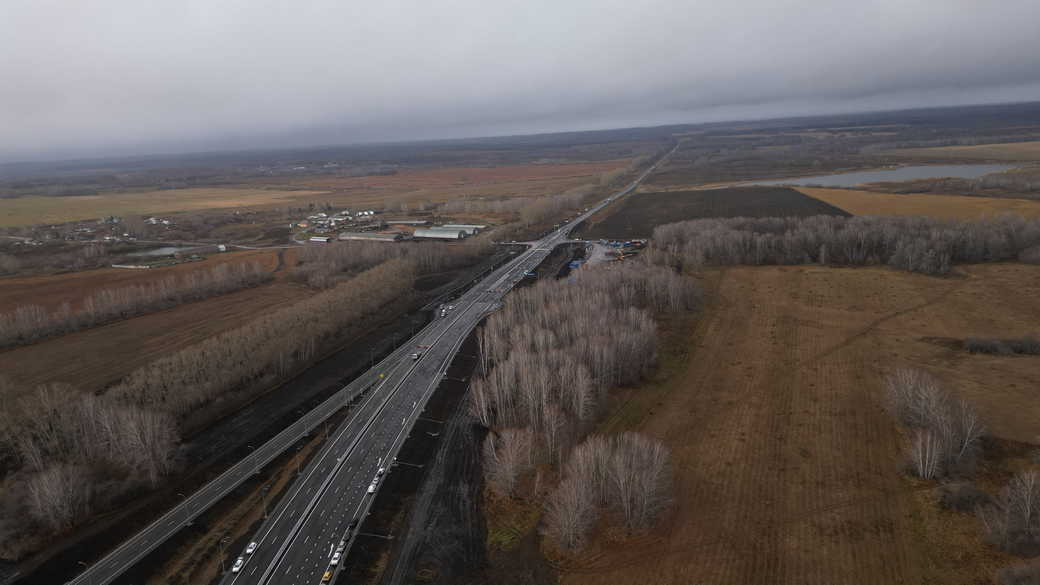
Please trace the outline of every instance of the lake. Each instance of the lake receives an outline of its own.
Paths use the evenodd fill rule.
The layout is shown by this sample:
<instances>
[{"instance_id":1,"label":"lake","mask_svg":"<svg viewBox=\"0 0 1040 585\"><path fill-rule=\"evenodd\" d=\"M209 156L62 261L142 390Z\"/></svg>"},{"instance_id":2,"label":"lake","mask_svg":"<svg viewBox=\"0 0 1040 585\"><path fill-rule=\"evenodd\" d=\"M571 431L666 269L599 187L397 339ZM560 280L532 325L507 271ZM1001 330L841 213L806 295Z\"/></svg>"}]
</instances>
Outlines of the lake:
<instances>
[{"instance_id":1,"label":"lake","mask_svg":"<svg viewBox=\"0 0 1040 585\"><path fill-rule=\"evenodd\" d=\"M756 185L817 185L831 187L851 187L873 182L892 181L903 181L927 178L976 178L986 174L1008 170L1016 167L1016 165L996 164L974 164L970 165L932 165L910 166L888 169L850 172L809 177L793 178L755 182Z\"/></svg>"}]
</instances>

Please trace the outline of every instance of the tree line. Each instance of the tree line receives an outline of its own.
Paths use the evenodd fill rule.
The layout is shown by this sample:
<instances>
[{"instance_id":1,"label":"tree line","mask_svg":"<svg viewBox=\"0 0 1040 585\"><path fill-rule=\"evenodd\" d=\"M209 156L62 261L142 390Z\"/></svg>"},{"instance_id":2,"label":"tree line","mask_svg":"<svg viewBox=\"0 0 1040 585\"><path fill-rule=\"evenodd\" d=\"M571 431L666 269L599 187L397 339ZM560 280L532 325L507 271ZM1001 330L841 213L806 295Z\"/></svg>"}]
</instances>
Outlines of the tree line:
<instances>
[{"instance_id":1,"label":"tree line","mask_svg":"<svg viewBox=\"0 0 1040 585\"><path fill-rule=\"evenodd\" d=\"M1040 220L1006 215L982 220L950 220L922 217L875 217L871 216L839 217L834 216L702 219L663 225L655 229L651 245L644 254L649 262L681 268L696 268L706 265L784 265L813 263L839 265L888 265L901 270L937 275L947 274L955 263L969 263L1014 259L1040 245Z\"/></svg>"},{"instance_id":2,"label":"tree line","mask_svg":"<svg viewBox=\"0 0 1040 585\"><path fill-rule=\"evenodd\" d=\"M415 272L414 264L398 259L385 262L327 290L278 311L261 316L241 327L221 334L156 360L132 372L108 391L107 395L124 403L167 412L180 418L232 392L280 378L314 358L331 340L355 334L371 322L367 320L387 304L410 294Z\"/></svg>"},{"instance_id":3,"label":"tree line","mask_svg":"<svg viewBox=\"0 0 1040 585\"><path fill-rule=\"evenodd\" d=\"M539 464L567 464L560 483L544 505L543 532L564 548L580 547L599 508L615 507L622 512L627 530L639 530L648 527L668 498L667 453L661 444L632 433L614 437L594 437L578 444L600 411L611 388L640 381L651 372L656 360L656 327L653 312L688 310L698 307L701 294L695 282L663 267L628 264L578 271L570 281L542 282L509 295L502 310L491 316L478 332L479 357L478 372L470 386L469 411L481 424L492 429L483 445L485 478L492 491L513 496L521 478Z\"/></svg>"},{"instance_id":4,"label":"tree line","mask_svg":"<svg viewBox=\"0 0 1040 585\"><path fill-rule=\"evenodd\" d=\"M25 395L0 409L0 459L16 472L21 487L0 494L0 504L14 500L28 512L28 517L50 532L59 532L112 505L135 489L157 485L164 476L176 470L180 426L203 407L282 378L317 356L322 349L337 340L359 333L387 305L410 297L415 271L413 263L397 258L371 268L329 290L154 361L134 371L99 396L79 392L65 384L50 384L27 393L0 377L0 396Z\"/></svg>"},{"instance_id":5,"label":"tree line","mask_svg":"<svg viewBox=\"0 0 1040 585\"><path fill-rule=\"evenodd\" d=\"M297 257L299 263L294 269L294 278L315 288L328 288L336 284L338 276L366 270L393 259L406 260L414 264L418 275L429 274L453 269L471 264L479 258L491 254L494 245L485 238L472 238L461 242L432 242L391 244L384 242L346 241L323 246L311 246L300 249Z\"/></svg>"},{"instance_id":6,"label":"tree line","mask_svg":"<svg viewBox=\"0 0 1040 585\"><path fill-rule=\"evenodd\" d=\"M32 343L48 337L60 335L206 298L258 285L274 277L257 263L225 263L203 270L192 270L180 276L172 276L132 286L99 290L86 297L76 309L67 301L52 310L36 305L23 305L10 312L0 314L0 347Z\"/></svg>"},{"instance_id":7,"label":"tree line","mask_svg":"<svg viewBox=\"0 0 1040 585\"><path fill-rule=\"evenodd\" d=\"M6 456L15 458L24 478L24 489L13 489L4 494L5 506L13 499L28 512L28 516L50 531L56 532L69 527L87 517L96 506L104 506L139 485L153 487L176 466L176 450L179 439L173 417L166 413L124 404L106 397L83 393L66 384L47 384L25 394L0 413L0 448Z\"/></svg>"}]
</instances>

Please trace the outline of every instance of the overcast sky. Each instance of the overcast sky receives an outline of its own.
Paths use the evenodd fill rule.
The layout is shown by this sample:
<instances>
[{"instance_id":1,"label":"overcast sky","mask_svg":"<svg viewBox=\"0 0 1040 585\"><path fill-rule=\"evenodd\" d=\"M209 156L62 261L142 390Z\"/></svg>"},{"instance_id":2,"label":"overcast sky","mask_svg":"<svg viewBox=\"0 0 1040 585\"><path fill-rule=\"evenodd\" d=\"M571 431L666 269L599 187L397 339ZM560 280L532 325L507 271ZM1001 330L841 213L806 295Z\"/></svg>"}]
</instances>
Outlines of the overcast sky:
<instances>
[{"instance_id":1,"label":"overcast sky","mask_svg":"<svg viewBox=\"0 0 1040 585\"><path fill-rule=\"evenodd\" d=\"M376 0L0 0L0 160L228 148L253 148L601 128L921 106L1040 100L1040 0Z\"/></svg>"}]
</instances>

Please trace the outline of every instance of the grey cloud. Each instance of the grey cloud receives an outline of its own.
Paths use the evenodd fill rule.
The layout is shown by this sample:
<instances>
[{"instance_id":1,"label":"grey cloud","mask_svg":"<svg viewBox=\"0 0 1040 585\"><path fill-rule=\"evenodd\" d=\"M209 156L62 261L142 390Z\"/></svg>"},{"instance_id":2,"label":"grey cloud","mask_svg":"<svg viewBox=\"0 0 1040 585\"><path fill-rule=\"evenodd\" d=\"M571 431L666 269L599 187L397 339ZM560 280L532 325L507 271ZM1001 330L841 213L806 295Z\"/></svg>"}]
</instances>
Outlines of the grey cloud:
<instances>
[{"instance_id":1,"label":"grey cloud","mask_svg":"<svg viewBox=\"0 0 1040 585\"><path fill-rule=\"evenodd\" d=\"M227 147L272 147L333 141L342 142L559 130L885 108L1036 99L1040 80L1039 2L1035 0L736 0L724 1L468 0L359 2L355 0L195 0L140 2L125 0L6 0L0 14L0 158L9 160L47 155Z\"/></svg>"}]
</instances>

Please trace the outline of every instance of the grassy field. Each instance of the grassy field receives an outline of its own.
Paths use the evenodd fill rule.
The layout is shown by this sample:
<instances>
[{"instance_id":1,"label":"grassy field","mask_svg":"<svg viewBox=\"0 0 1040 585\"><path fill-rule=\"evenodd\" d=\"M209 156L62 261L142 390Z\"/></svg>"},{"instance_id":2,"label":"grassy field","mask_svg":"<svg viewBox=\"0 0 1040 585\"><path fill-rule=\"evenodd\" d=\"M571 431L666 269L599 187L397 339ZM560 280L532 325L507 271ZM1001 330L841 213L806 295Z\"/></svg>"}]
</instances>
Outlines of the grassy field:
<instances>
[{"instance_id":1,"label":"grassy field","mask_svg":"<svg viewBox=\"0 0 1040 585\"><path fill-rule=\"evenodd\" d=\"M464 167L425 169L404 169L394 175L355 177L339 176L317 177L304 177L282 182L280 186L301 189L326 191L331 194L324 198L337 204L360 207L368 206L381 207L386 204L392 209L402 203L432 202L437 203L463 197L529 197L560 193L577 186L589 183L597 183L601 174L628 166L631 161L622 159L589 163L512 165L493 167Z\"/></svg>"},{"instance_id":2,"label":"grassy field","mask_svg":"<svg viewBox=\"0 0 1040 585\"><path fill-rule=\"evenodd\" d=\"M55 224L79 220L95 219L111 215L120 216L166 214L175 212L282 205L298 205L300 200L319 199L323 192L316 190L267 189L256 187L239 188L200 188L73 196L32 196L0 199L0 227L22 226L40 224Z\"/></svg>"},{"instance_id":3,"label":"grassy field","mask_svg":"<svg viewBox=\"0 0 1040 585\"><path fill-rule=\"evenodd\" d=\"M955 146L909 149L888 150L887 154L917 159L939 160L968 161L990 160L995 161L1040 161L1040 142L1017 142L966 146Z\"/></svg>"},{"instance_id":4,"label":"grassy field","mask_svg":"<svg viewBox=\"0 0 1040 585\"><path fill-rule=\"evenodd\" d=\"M1014 213L1027 217L1040 217L1040 201L1017 199L924 194L891 194L845 189L814 188L800 187L799 191L814 198L844 210L854 215L915 216L927 216L956 219L974 219L1006 213Z\"/></svg>"},{"instance_id":5,"label":"grassy field","mask_svg":"<svg viewBox=\"0 0 1040 585\"><path fill-rule=\"evenodd\" d=\"M914 481L901 473L904 458L901 431L883 407L882 375L890 369L906 365L923 367L941 377L953 392L974 402L998 438L1037 443L1040 413L1033 391L1040 383L1039 358L1000 358L967 354L928 339L1027 334L1040 317L1040 267L1011 264L963 266L964 278L938 279L886 270L803 267L734 268L709 271L705 277L711 303L699 319L664 324L665 338L684 339L677 350L663 354L663 369L675 373L621 395L602 431L639 430L665 441L675 463L676 505L653 534L627 539L601 533L591 550L557 565L566 584L712 583L716 584L985 583L997 568L1014 562L983 543L974 516L939 510L933 484Z\"/></svg>"},{"instance_id":6,"label":"grassy field","mask_svg":"<svg viewBox=\"0 0 1040 585\"><path fill-rule=\"evenodd\" d=\"M721 189L640 193L627 198L619 205L612 207L612 212L593 218L593 223L582 232L584 236L590 238L645 238L651 236L656 226L695 218L749 216L756 217L782 216L847 215L844 211L831 205L804 195L796 190L783 187L736 187Z\"/></svg>"}]
</instances>

